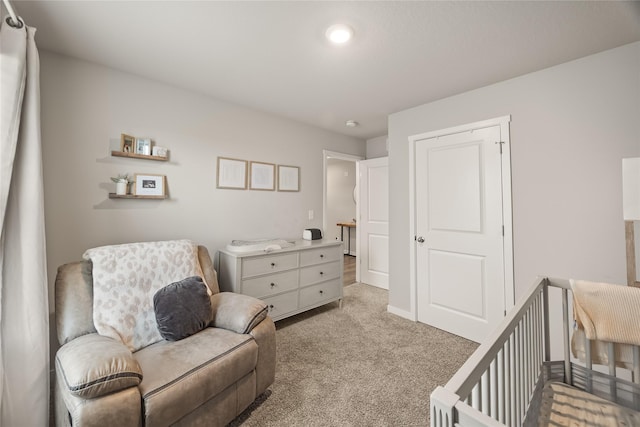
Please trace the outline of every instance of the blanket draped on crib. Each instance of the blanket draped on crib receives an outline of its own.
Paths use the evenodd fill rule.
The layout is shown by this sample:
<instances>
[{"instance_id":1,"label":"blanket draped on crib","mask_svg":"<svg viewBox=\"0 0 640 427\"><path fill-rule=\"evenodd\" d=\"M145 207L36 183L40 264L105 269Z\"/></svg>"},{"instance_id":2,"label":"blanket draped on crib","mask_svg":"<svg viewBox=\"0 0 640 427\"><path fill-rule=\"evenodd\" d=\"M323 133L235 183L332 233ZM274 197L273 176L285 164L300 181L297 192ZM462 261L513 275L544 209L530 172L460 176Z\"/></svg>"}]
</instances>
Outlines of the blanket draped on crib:
<instances>
[{"instance_id":1,"label":"blanket draped on crib","mask_svg":"<svg viewBox=\"0 0 640 427\"><path fill-rule=\"evenodd\" d=\"M577 327L572 339L573 353L583 361L585 357L585 337L592 340L592 358L594 363L608 364L608 357L607 350L603 342L616 342L615 349L616 365L630 369L633 361L632 349L631 345L640 345L640 288L578 280L570 280L574 298L574 315Z\"/></svg>"},{"instance_id":2,"label":"blanket draped on crib","mask_svg":"<svg viewBox=\"0 0 640 427\"><path fill-rule=\"evenodd\" d=\"M85 251L83 258L92 261L93 287L93 317L95 328L100 335L111 337L124 343L133 352L163 339L157 328L153 304L153 296L156 291L169 284L193 276L204 277L198 259L198 249L196 244L188 240L176 240L172 241L147 242L98 247Z\"/></svg>"}]
</instances>

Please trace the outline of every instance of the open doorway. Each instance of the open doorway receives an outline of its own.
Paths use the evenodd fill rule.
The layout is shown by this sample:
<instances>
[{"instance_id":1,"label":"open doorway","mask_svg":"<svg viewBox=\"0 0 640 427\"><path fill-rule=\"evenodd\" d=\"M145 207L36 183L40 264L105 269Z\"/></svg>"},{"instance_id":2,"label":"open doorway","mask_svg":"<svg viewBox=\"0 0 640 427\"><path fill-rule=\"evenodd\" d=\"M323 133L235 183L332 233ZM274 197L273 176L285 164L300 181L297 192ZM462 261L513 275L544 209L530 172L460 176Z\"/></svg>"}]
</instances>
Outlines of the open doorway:
<instances>
[{"instance_id":1,"label":"open doorway","mask_svg":"<svg viewBox=\"0 0 640 427\"><path fill-rule=\"evenodd\" d=\"M357 156L324 150L324 178L323 185L324 189L323 208L323 231L325 239L342 240L344 251L344 283L347 285L356 282L357 259L356 243L357 239L357 201L356 197L358 180L356 173L356 163L364 158Z\"/></svg>"}]
</instances>

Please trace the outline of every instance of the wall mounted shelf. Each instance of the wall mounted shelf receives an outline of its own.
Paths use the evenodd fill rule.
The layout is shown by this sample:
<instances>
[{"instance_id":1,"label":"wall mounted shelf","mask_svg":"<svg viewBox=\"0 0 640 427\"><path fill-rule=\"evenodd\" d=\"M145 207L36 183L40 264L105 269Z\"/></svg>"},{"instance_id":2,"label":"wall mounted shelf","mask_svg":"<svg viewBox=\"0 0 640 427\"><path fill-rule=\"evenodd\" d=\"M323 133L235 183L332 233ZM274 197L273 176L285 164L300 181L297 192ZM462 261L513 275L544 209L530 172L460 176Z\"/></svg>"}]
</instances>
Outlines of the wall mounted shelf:
<instances>
[{"instance_id":1,"label":"wall mounted shelf","mask_svg":"<svg viewBox=\"0 0 640 427\"><path fill-rule=\"evenodd\" d=\"M139 159L159 161L168 161L168 157L164 157L156 156L131 153L119 151L112 151L111 154L112 156L121 157L134 158Z\"/></svg>"},{"instance_id":2,"label":"wall mounted shelf","mask_svg":"<svg viewBox=\"0 0 640 427\"><path fill-rule=\"evenodd\" d=\"M109 193L109 198L112 199L155 199L159 200L162 199L166 199L169 197L165 195L158 196L140 195L127 194L125 195L119 195L115 193Z\"/></svg>"}]
</instances>

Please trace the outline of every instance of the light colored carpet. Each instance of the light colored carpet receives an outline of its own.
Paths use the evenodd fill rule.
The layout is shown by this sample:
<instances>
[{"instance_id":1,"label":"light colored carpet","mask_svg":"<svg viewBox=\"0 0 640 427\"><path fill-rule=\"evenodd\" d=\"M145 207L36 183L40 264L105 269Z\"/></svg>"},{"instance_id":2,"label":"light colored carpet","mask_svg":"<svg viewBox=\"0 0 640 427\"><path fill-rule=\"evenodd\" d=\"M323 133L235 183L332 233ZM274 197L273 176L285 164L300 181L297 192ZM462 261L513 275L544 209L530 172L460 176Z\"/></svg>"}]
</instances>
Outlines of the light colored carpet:
<instances>
[{"instance_id":1,"label":"light colored carpet","mask_svg":"<svg viewBox=\"0 0 640 427\"><path fill-rule=\"evenodd\" d=\"M409 321L387 313L388 291L357 283L344 288L344 297L342 310L336 302L277 322L277 360L276 379L271 388L233 422L229 426L429 426L429 395L436 386L445 384L477 347L475 343L426 325Z\"/></svg>"}]
</instances>

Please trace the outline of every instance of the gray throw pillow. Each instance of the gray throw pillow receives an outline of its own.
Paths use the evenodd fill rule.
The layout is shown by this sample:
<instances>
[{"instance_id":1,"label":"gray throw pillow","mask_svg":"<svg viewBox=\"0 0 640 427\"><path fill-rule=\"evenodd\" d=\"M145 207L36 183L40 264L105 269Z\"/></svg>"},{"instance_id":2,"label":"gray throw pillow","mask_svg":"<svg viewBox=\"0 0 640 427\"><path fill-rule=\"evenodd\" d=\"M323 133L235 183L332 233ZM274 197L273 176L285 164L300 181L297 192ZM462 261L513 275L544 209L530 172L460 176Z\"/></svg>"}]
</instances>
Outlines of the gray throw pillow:
<instances>
[{"instance_id":1,"label":"gray throw pillow","mask_svg":"<svg viewBox=\"0 0 640 427\"><path fill-rule=\"evenodd\" d=\"M200 331L207 327L212 317L212 311L210 298L207 292L206 286L201 277L194 276L165 286L156 292L153 298L155 315L159 332L163 338L169 341L175 341L183 339Z\"/></svg>"}]
</instances>

